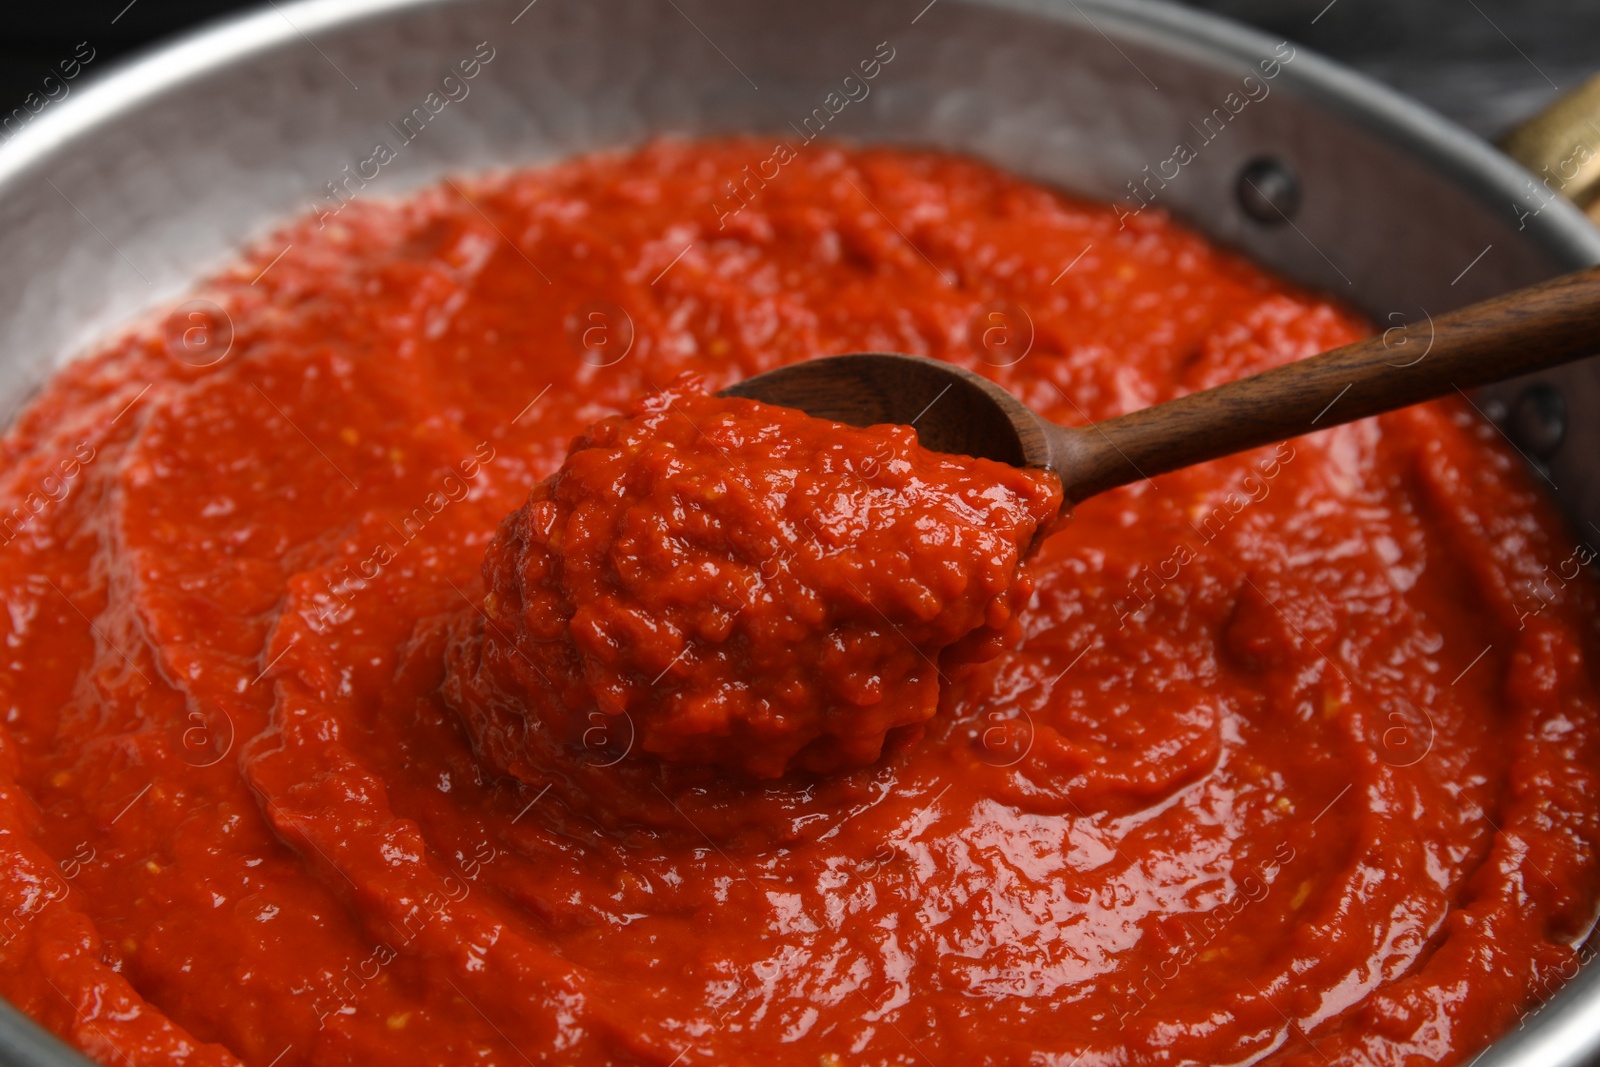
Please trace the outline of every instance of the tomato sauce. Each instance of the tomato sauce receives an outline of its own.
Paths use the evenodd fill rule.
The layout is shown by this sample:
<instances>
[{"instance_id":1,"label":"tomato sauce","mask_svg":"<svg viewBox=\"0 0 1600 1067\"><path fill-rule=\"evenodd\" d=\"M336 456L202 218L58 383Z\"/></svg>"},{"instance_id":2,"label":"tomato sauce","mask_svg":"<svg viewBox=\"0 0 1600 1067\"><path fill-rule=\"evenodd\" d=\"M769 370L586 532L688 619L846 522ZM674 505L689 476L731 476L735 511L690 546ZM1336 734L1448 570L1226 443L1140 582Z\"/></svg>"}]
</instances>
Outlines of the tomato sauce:
<instances>
[{"instance_id":1,"label":"tomato sauce","mask_svg":"<svg viewBox=\"0 0 1600 1067\"><path fill-rule=\"evenodd\" d=\"M489 764L530 784L564 784L585 736L625 739L611 766L633 750L755 778L776 778L791 770L823 773L872 764L892 735L911 742L936 711L944 673L964 661L992 658L1004 637L1021 637L1016 615L1033 593L1021 562L1036 536L1060 511L1063 495L1055 475L925 450L910 427L856 428L747 400L713 398L688 377L638 407L632 418L611 417L579 437L563 467L506 520L485 555L483 612L465 610L445 689Z\"/></svg>"},{"instance_id":2,"label":"tomato sauce","mask_svg":"<svg viewBox=\"0 0 1600 1067\"><path fill-rule=\"evenodd\" d=\"M198 291L226 355L195 358L190 331L151 321L59 373L0 443L0 570L6 662L0 738L0 994L104 1064L1019 1064L1464 1064L1570 974L1598 899L1596 608L1588 546L1566 530L1525 469L1463 402L1430 404L1132 485L1084 503L1018 572L1017 550L1058 492L1048 481L921 453L904 431L798 433L789 459L745 431L783 416L723 406L674 381L689 371L710 390L787 362L848 351L907 351L970 366L1062 423L1102 419L1354 340L1369 326L1150 210L1128 219L968 160L926 151L805 145L733 215L714 206L767 142L671 142L435 188L293 224ZM831 483L830 450L925 465L909 516L953 509L934 531L861 522L860 489ZM803 471L842 505L809 533L851 561L832 568L789 528L793 584L734 580L807 505L773 487ZM623 508L664 440L684 453L674 498ZM890 618L840 659L823 648L874 603ZM898 625L945 675L934 690L926 664L886 639ZM910 700L865 700L856 720L821 710L902 686ZM659 403L664 397L696 416L729 463ZM735 680L763 699L706 704ZM771 592L736 619L731 594Z\"/></svg>"}]
</instances>

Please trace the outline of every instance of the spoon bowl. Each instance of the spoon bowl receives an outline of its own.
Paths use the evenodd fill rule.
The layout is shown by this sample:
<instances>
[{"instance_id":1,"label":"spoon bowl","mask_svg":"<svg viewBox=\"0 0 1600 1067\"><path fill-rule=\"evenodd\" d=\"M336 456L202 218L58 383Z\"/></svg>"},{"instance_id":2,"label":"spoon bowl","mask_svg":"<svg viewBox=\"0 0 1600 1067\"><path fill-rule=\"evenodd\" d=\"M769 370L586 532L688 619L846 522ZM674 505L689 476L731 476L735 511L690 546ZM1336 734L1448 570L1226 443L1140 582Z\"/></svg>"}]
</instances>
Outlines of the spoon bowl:
<instances>
[{"instance_id":1,"label":"spoon bowl","mask_svg":"<svg viewBox=\"0 0 1600 1067\"><path fill-rule=\"evenodd\" d=\"M1053 467L1046 421L999 385L963 367L926 357L888 353L857 353L817 359L782 367L745 380L721 391L721 395L747 398L803 411L812 416L861 427L888 422L915 427L920 444L932 450L989 459L1020 467Z\"/></svg>"}]
</instances>

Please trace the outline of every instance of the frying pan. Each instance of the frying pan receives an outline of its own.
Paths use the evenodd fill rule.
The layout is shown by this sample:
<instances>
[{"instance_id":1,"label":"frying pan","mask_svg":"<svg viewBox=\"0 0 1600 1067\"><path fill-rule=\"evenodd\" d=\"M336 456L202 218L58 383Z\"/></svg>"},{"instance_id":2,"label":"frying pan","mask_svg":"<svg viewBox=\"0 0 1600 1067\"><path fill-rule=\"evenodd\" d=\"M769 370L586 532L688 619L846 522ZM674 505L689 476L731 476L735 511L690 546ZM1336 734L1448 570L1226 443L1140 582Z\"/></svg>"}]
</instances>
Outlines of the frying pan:
<instances>
[{"instance_id":1,"label":"frying pan","mask_svg":"<svg viewBox=\"0 0 1600 1067\"><path fill-rule=\"evenodd\" d=\"M332 208L338 197L399 194L450 173L531 164L640 142L656 134L766 133L943 146L1132 211L1160 207L1294 280L1334 295L1421 346L1431 315L1600 260L1600 233L1577 208L1495 149L1418 106L1298 46L1195 11L1146 0L768 0L301 0L210 25L4 125L0 168L0 420L9 421L55 367L134 318L170 314L188 287L288 216ZM1600 531L1600 371L1590 362L1483 391L1475 399L1548 481L1579 532ZM1600 967L1586 966L1545 1007L1476 1062L1481 1067L1567 1067L1600 1062ZM86 1062L0 1002L0 1064L65 1067ZM418 124L415 111L459 61L484 45L494 53L464 94ZM882 44L894 53L866 94L836 110L823 103ZM364 161L410 117L418 131L372 178Z\"/></svg>"}]
</instances>

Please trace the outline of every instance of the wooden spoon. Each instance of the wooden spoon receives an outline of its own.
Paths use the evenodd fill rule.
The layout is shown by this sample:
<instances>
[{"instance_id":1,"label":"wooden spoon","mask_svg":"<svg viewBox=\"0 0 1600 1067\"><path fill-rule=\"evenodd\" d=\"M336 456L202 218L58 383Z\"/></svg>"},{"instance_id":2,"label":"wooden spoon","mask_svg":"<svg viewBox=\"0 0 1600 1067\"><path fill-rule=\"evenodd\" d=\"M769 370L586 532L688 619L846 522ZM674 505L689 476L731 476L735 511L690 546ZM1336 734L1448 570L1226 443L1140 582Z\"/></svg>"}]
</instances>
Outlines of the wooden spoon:
<instances>
[{"instance_id":1,"label":"wooden spoon","mask_svg":"<svg viewBox=\"0 0 1600 1067\"><path fill-rule=\"evenodd\" d=\"M1450 392L1527 374L1600 352L1600 266L1497 297L1432 320L1432 338L1421 338L1414 326L1402 346L1387 343L1390 332L1246 378L1085 427L1064 427L1039 416L1001 387L971 371L926 357L872 353L821 358L769 371L724 389L720 395L746 397L858 426L886 423L912 424L929 449L1051 469L1061 478L1069 504L1113 488L1208 460L1433 399Z\"/></svg>"}]
</instances>

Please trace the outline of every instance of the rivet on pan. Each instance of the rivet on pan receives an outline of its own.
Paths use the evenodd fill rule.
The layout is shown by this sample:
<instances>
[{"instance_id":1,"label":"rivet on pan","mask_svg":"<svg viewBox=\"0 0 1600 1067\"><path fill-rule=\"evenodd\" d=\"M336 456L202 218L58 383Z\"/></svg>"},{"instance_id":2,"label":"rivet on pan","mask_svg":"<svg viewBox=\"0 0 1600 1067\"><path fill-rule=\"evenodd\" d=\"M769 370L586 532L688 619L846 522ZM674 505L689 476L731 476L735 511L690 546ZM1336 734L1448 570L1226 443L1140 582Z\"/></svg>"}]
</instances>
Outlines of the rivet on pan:
<instances>
[{"instance_id":1,"label":"rivet on pan","mask_svg":"<svg viewBox=\"0 0 1600 1067\"><path fill-rule=\"evenodd\" d=\"M1240 206L1249 217L1262 224L1272 226L1286 223L1295 216L1300 207L1301 189L1299 177L1285 164L1274 157L1258 157L1247 164L1240 173L1236 191Z\"/></svg>"},{"instance_id":2,"label":"rivet on pan","mask_svg":"<svg viewBox=\"0 0 1600 1067\"><path fill-rule=\"evenodd\" d=\"M1525 388L1511 406L1506 419L1506 433L1517 445L1530 454L1543 459L1551 457L1563 443L1567 427L1567 407L1562 393L1555 387L1547 383L1539 382Z\"/></svg>"}]
</instances>

